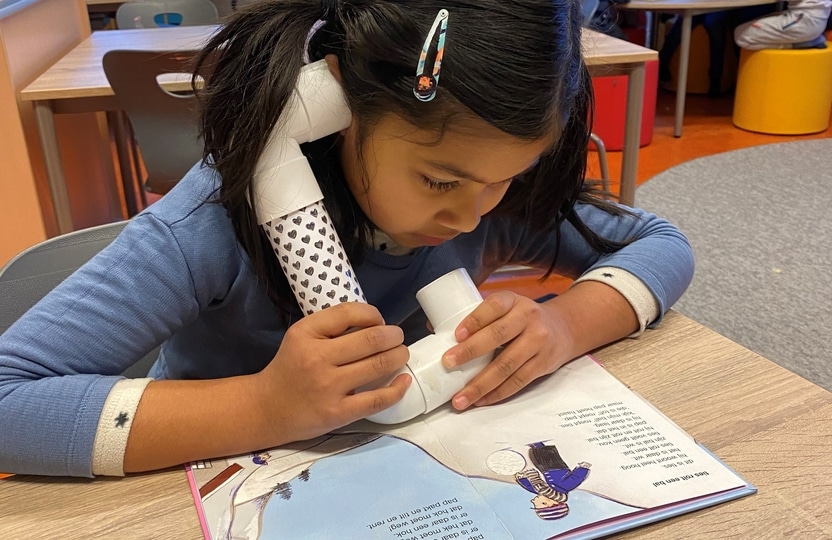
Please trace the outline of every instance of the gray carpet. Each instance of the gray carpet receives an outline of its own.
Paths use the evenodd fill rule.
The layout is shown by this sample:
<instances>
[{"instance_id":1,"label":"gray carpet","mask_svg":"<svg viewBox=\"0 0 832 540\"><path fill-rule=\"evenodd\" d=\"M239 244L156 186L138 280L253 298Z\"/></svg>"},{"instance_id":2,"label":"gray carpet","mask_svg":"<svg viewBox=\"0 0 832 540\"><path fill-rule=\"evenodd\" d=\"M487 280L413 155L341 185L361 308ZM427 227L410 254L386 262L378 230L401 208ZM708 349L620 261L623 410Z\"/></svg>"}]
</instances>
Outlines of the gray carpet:
<instances>
[{"instance_id":1,"label":"gray carpet","mask_svg":"<svg viewBox=\"0 0 832 540\"><path fill-rule=\"evenodd\" d=\"M674 308L680 312L819 385L832 391L832 138L765 145L692 160L661 173L637 188L636 205L668 218L687 235L694 249L697 265L693 284Z\"/></svg>"}]
</instances>

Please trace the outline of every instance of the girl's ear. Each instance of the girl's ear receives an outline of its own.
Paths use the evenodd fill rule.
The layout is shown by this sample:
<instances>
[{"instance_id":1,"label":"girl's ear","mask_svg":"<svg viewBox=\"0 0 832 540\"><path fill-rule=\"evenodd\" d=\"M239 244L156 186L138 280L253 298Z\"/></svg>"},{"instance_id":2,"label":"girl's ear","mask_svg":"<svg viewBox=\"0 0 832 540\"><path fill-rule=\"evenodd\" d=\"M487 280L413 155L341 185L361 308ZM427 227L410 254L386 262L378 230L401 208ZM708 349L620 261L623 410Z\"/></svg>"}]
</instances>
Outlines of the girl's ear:
<instances>
[{"instance_id":1,"label":"girl's ear","mask_svg":"<svg viewBox=\"0 0 832 540\"><path fill-rule=\"evenodd\" d=\"M342 83L339 65L337 56L333 54L329 54L324 57L330 71L339 83Z\"/></svg>"}]
</instances>

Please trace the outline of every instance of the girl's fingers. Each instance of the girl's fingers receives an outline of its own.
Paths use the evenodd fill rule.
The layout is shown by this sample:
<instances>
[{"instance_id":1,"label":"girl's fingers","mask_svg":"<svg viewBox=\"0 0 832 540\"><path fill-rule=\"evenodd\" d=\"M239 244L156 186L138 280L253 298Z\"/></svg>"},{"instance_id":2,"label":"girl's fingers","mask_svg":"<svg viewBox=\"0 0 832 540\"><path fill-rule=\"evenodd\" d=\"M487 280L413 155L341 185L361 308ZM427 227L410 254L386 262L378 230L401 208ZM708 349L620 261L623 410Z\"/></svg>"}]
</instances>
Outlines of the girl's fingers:
<instances>
[{"instance_id":1,"label":"girl's fingers","mask_svg":"<svg viewBox=\"0 0 832 540\"><path fill-rule=\"evenodd\" d=\"M392 350L403 348L404 334L400 327L391 325L356 329L351 332L333 339L327 344L326 351L332 351L331 360L334 365L341 366L361 360L377 357L379 372L384 371L384 367ZM388 361L393 362L394 358Z\"/></svg>"},{"instance_id":2,"label":"girl's fingers","mask_svg":"<svg viewBox=\"0 0 832 540\"><path fill-rule=\"evenodd\" d=\"M398 346L339 367L338 372L339 382L346 390L352 390L381 379L387 379L404 367L409 359L409 350L403 345Z\"/></svg>"},{"instance_id":3,"label":"girl's fingers","mask_svg":"<svg viewBox=\"0 0 832 540\"><path fill-rule=\"evenodd\" d=\"M378 309L367 303L349 302L336 305L306 317L294 325L309 337L326 341L322 344L321 353L331 365L344 365L399 346L403 343L404 336L400 326L386 325Z\"/></svg>"},{"instance_id":4,"label":"girl's fingers","mask_svg":"<svg viewBox=\"0 0 832 540\"><path fill-rule=\"evenodd\" d=\"M509 291L500 291L491 294L485 299L468 315L461 322L458 326L455 332L455 336L460 342L466 340L469 336L474 335L500 318L510 311L515 304L517 295Z\"/></svg>"},{"instance_id":5,"label":"girl's fingers","mask_svg":"<svg viewBox=\"0 0 832 540\"><path fill-rule=\"evenodd\" d=\"M401 400L412 382L412 377L408 374L400 374L388 385L375 389L356 393L347 397L343 402L344 410L345 414L354 418L363 418L377 413L390 407Z\"/></svg>"},{"instance_id":6,"label":"girl's fingers","mask_svg":"<svg viewBox=\"0 0 832 540\"><path fill-rule=\"evenodd\" d=\"M468 338L446 351L443 356L443 364L448 368L452 368L492 351L516 338L525 330L526 323L521 316L503 316L486 325Z\"/></svg>"},{"instance_id":7,"label":"girl's fingers","mask_svg":"<svg viewBox=\"0 0 832 540\"><path fill-rule=\"evenodd\" d=\"M539 358L536 356L531 358L518 369L512 376L482 398L473 402L475 406L485 406L494 404L512 396L542 375L539 371L538 362Z\"/></svg>"},{"instance_id":8,"label":"girl's fingers","mask_svg":"<svg viewBox=\"0 0 832 540\"><path fill-rule=\"evenodd\" d=\"M502 385L516 385L518 390L529 382L517 377L518 370L535 356L535 349L531 348L535 344L524 344L522 339L517 339L499 353L490 364L486 366L459 392L454 396L452 403L456 409L463 409L476 402Z\"/></svg>"},{"instance_id":9,"label":"girl's fingers","mask_svg":"<svg viewBox=\"0 0 832 540\"><path fill-rule=\"evenodd\" d=\"M345 302L330 307L305 317L295 324L302 326L308 333L318 337L329 338L340 336L352 328L366 328L381 325L385 325L385 321L376 307L366 303L356 302Z\"/></svg>"}]
</instances>

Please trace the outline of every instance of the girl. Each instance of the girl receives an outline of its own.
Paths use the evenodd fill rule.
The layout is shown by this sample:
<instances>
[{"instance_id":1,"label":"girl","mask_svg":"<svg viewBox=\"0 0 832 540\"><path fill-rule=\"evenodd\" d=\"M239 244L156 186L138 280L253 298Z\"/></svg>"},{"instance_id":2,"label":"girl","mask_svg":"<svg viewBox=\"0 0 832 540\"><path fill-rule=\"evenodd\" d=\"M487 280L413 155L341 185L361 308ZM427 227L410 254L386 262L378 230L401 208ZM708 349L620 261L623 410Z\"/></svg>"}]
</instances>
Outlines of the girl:
<instances>
[{"instance_id":1,"label":"girl","mask_svg":"<svg viewBox=\"0 0 832 540\"><path fill-rule=\"evenodd\" d=\"M478 284L504 264L524 264L580 279L565 293L542 304L506 291L491 295L456 328L458 344L442 360L453 367L503 345L496 359L452 399L456 409L495 404L583 353L654 325L690 284L693 262L689 245L679 230L654 216L605 202L583 187L592 88L581 55L580 6L571 0L355 0L344 1L264 0L242 10L207 43L200 60L212 62L213 72L206 85L201 123L206 161L194 167L168 195L132 220L112 244L52 292L0 338L0 470L19 473L90 476L152 470L193 460L248 452L312 438L389 407L403 395L411 381L405 374L376 390L354 393L354 389L394 373L408 361L406 345L428 332L414 292L446 272L464 266ZM343 303L303 318L257 219L250 188L256 161L294 86L305 58L325 61L342 86L354 118L345 131L303 146L369 304ZM438 44L430 43L424 72L437 75L429 93L417 76L421 51L441 8L449 11L441 73L435 72ZM160 343L161 351L148 379L125 380L118 374Z\"/></svg>"}]
</instances>

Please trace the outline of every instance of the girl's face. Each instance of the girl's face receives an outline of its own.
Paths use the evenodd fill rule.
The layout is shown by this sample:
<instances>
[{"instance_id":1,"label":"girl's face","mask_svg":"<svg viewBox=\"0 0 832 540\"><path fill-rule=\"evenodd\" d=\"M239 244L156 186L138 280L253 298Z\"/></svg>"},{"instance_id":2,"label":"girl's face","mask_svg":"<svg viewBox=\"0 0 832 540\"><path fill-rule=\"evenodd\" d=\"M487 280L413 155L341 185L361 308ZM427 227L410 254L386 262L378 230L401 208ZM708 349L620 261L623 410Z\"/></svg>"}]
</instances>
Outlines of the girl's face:
<instances>
[{"instance_id":1,"label":"girl's face","mask_svg":"<svg viewBox=\"0 0 832 540\"><path fill-rule=\"evenodd\" d=\"M344 132L341 159L348 185L363 211L374 224L400 245L412 248L437 245L458 235L476 228L482 216L493 209L505 194L513 179L533 167L541 155L552 147L554 141L549 138L531 142L509 136L483 121L465 127L465 133L448 129L439 143L435 132L418 129L396 116L388 115L377 124L364 142L363 155L360 163L356 150L357 122Z\"/></svg>"}]
</instances>

